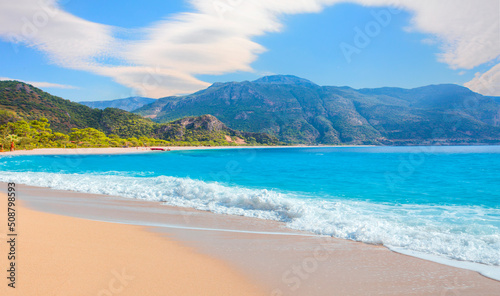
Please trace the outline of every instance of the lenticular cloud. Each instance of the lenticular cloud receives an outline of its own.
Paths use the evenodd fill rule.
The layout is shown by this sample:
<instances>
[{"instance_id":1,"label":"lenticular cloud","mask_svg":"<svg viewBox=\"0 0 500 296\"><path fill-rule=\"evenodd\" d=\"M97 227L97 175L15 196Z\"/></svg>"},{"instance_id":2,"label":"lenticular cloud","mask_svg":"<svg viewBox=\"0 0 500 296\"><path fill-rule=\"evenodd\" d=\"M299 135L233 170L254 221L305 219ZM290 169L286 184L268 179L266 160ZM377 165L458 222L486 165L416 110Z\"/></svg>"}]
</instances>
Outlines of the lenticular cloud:
<instances>
[{"instance_id":1,"label":"lenticular cloud","mask_svg":"<svg viewBox=\"0 0 500 296\"><path fill-rule=\"evenodd\" d=\"M140 38L126 39L118 37L128 29L92 22L68 13L54 0L17 0L0 2L0 37L13 45L13 51L19 46L31 46L46 54L51 62L62 67L81 70L112 78L117 82L131 88L143 96L158 97L193 92L209 85L194 76L202 74L216 75L240 71L253 72L251 65L266 49L255 41L255 37L272 32L280 32L283 28L281 16L288 14L319 13L326 7L341 3L350 2L374 8L387 6L396 7L409 12L412 16L408 31L416 31L430 34L441 45L441 52L436 58L454 69L470 69L495 60L500 54L500 11L499 2L495 0L483 0L479 4L466 0L424 0L420 1L400 0L303 0L299 1L279 0L217 0L213 1L191 0L192 10L159 20L148 27L134 30ZM483 93L500 95L494 85L500 85L500 75L489 73L480 74L466 86Z\"/></svg>"}]
</instances>

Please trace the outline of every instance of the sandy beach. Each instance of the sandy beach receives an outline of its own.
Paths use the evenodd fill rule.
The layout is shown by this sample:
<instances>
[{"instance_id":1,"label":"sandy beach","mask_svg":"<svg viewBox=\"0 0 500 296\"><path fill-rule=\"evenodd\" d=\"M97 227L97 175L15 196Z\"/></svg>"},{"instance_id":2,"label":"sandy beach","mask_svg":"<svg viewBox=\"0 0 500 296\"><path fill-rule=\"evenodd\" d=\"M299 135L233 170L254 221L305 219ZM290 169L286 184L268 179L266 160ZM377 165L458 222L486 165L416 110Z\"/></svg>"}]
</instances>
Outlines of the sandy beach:
<instances>
[{"instance_id":1,"label":"sandy beach","mask_svg":"<svg viewBox=\"0 0 500 296\"><path fill-rule=\"evenodd\" d=\"M8 151L0 153L0 156L29 155L81 155L104 154L126 154L139 153L154 152L147 148L142 147L138 148L134 147L132 148L76 148L72 149L68 148L44 148L29 150L22 150Z\"/></svg>"},{"instance_id":2,"label":"sandy beach","mask_svg":"<svg viewBox=\"0 0 500 296\"><path fill-rule=\"evenodd\" d=\"M4 275L0 291L0 295L230 295L264 295L263 290L223 262L201 254L171 239L146 231L145 227L92 221L33 211L19 203L15 206L18 214L16 273L15 289L8 287ZM2 221L6 221L6 195L2 193L0 208ZM0 264L4 270L7 266L7 249L3 243ZM0 230L1 241L7 241L6 226Z\"/></svg>"},{"instance_id":3,"label":"sandy beach","mask_svg":"<svg viewBox=\"0 0 500 296\"><path fill-rule=\"evenodd\" d=\"M150 148L160 148L171 151L188 150L202 150L225 149L257 149L272 148L276 149L283 148L307 148L330 147L353 147L349 145L337 146L330 146L324 145L318 146L297 145L293 146L215 146L211 147L201 146L181 146L159 147L141 147L119 148L45 148L29 150L21 150L0 152L0 156L29 155L78 155L115 154L153 153L161 153L165 151L154 151ZM373 147L371 146L357 145L356 147Z\"/></svg>"},{"instance_id":4,"label":"sandy beach","mask_svg":"<svg viewBox=\"0 0 500 296\"><path fill-rule=\"evenodd\" d=\"M307 233L286 229L282 223L243 217L220 215L196 210L172 207L152 202L18 185L17 194L23 205L18 205L19 229L19 277L17 293L8 295L109 295L109 285L119 286L116 273L124 271L131 280L126 282L118 295L326 295L498 295L500 282L485 277L476 272L447 266L392 252L386 248L327 237L313 236ZM0 219L6 220L5 202L2 201ZM1 266L6 266L6 257L1 255ZM5 183L0 183L1 191L5 192L7 187ZM4 226L0 233L4 241L6 231ZM7 283L3 281L2 292ZM96 222L107 221L118 223Z\"/></svg>"},{"instance_id":5,"label":"sandy beach","mask_svg":"<svg viewBox=\"0 0 500 296\"><path fill-rule=\"evenodd\" d=\"M104 154L127 154L138 153L153 152L148 149L143 147L139 148L77 148L72 149L68 148L45 148L29 150L22 150L8 151L0 153L0 156L19 155L81 155Z\"/></svg>"},{"instance_id":6,"label":"sandy beach","mask_svg":"<svg viewBox=\"0 0 500 296\"><path fill-rule=\"evenodd\" d=\"M161 153L165 151L155 151L150 148L159 148L172 151L181 150L189 150L224 149L247 148L264 148L267 146L242 146L208 147L171 146L173 147L141 147L119 148L75 148L71 149L65 148L45 148L29 150L19 150L0 153L0 156L31 155L89 155L110 154L108 155L123 154L148 153ZM277 146L268 146L271 147L279 147Z\"/></svg>"}]
</instances>

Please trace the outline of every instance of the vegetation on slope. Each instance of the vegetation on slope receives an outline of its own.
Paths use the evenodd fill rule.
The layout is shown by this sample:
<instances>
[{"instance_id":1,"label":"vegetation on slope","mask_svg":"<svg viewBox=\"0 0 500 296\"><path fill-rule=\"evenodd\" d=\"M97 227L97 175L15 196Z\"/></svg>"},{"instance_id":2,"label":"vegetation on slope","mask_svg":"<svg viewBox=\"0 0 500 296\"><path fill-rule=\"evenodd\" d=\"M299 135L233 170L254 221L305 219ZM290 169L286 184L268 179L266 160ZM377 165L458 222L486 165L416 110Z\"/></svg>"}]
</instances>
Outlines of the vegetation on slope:
<instances>
[{"instance_id":1,"label":"vegetation on slope","mask_svg":"<svg viewBox=\"0 0 500 296\"><path fill-rule=\"evenodd\" d=\"M61 133L52 131L46 117L39 120L33 120L29 122L22 120L7 123L0 126L1 144L3 150L10 150L12 143L16 149L55 148L108 147L141 146L148 146L159 145L166 146L170 144L169 142L152 138L142 137L138 139L134 137L125 139L119 137L115 135L107 136L102 132L93 128L85 128L83 129L73 128L69 134Z\"/></svg>"},{"instance_id":2,"label":"vegetation on slope","mask_svg":"<svg viewBox=\"0 0 500 296\"><path fill-rule=\"evenodd\" d=\"M278 144L278 138L264 134L244 132L242 133L228 128L216 118L210 115L187 118L169 123L159 124L135 114L123 110L108 108L102 110L94 109L53 96L29 85L14 81L2 81L0 85L0 132L2 132L2 144L10 143L15 138L15 142L23 148L29 149L39 147L73 147L80 145L87 147L103 147L155 145L173 145L194 146L207 145L214 146L243 144L256 145L271 145Z\"/></svg>"}]
</instances>

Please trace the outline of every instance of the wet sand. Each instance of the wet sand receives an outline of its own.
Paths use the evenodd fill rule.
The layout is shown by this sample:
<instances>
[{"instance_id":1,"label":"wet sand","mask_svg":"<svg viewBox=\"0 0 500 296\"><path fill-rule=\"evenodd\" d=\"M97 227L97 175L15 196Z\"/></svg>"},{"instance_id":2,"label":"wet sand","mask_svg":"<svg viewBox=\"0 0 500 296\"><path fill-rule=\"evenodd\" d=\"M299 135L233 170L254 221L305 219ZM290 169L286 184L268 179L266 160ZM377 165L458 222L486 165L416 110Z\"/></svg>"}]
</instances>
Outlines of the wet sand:
<instances>
[{"instance_id":1,"label":"wet sand","mask_svg":"<svg viewBox=\"0 0 500 296\"><path fill-rule=\"evenodd\" d=\"M235 295L236 290L238 295L266 295L263 289L224 262L198 252L174 240L146 231L145 227L93 221L35 211L24 207L25 202L18 202L16 208L18 225L16 232L15 288L9 287L5 277L8 264L6 243L2 243L0 262L3 272L0 290L0 295L171 295ZM7 221L6 214L7 210L6 195L1 192L0 217L2 221ZM3 222L0 237L2 241L7 241L6 226Z\"/></svg>"},{"instance_id":2,"label":"wet sand","mask_svg":"<svg viewBox=\"0 0 500 296\"><path fill-rule=\"evenodd\" d=\"M302 295L306 296L325 295L498 295L500 291L500 282L485 277L476 272L452 267L392 252L385 247L371 245L327 237L316 236L303 232L289 230L281 223L256 219L215 214L201 211L166 206L159 203L134 200L117 197L54 190L18 185L18 194L21 200L32 209L60 216L64 215L94 220L141 225L135 226L105 223L114 227L114 232L126 232L133 228L144 235L170 243L174 240L178 247L188 249L191 253L218 262L242 276L241 281L258 290L260 286L266 295ZM136 254L149 252L144 245L137 245ZM158 274L166 267L162 265L149 266ZM184 273L183 277L192 279L198 275ZM5 183L0 183L1 192L7 188ZM24 216L38 213L26 210ZM76 248L81 244L75 241L72 248ZM164 264L173 258L166 256ZM244 295L239 291L229 295ZM185 293L176 295L206 295ZM164 295L152 292L146 295ZM132 261L129 268L134 269ZM64 242L70 239L61 238ZM99 264L105 264L102 259ZM103 222L84 221L95 223Z\"/></svg>"}]
</instances>

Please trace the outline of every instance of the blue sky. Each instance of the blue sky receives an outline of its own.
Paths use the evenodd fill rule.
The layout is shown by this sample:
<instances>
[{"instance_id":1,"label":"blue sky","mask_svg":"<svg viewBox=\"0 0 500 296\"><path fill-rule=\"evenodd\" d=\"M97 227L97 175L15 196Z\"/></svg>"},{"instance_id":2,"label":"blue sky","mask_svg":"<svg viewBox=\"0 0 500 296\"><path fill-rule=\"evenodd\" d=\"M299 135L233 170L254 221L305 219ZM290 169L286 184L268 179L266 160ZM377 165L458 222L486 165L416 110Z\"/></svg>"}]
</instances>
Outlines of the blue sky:
<instances>
[{"instance_id":1,"label":"blue sky","mask_svg":"<svg viewBox=\"0 0 500 296\"><path fill-rule=\"evenodd\" d=\"M399 11L381 1L375 0L372 5L363 6L356 3L330 3L326 0L306 0L297 2L311 2L292 8L285 1L276 0L273 7L243 7L246 3L239 1L215 0L210 7L201 2L148 0L142 1L61 1L52 3L49 8L57 12L41 9L35 0L19 0L19 6L0 4L1 11L16 15L17 27L13 25L0 31L0 77L30 82L51 93L73 101L92 100L108 100L137 95L156 97L194 92L214 82L253 80L265 75L278 74L292 74L309 79L321 85L351 86L355 88L391 86L410 88L431 84L448 83L463 84L480 93L499 95L496 69L498 65L498 49L485 50L479 46L481 39L500 38L493 26L490 35L482 36L488 27L488 16L483 13L498 7L485 5L478 11L466 11L468 4L452 6L458 19L442 17L442 22L449 22L449 27L439 22L439 16L454 13L442 7L435 8L402 3ZM486 18L483 28L471 38L469 30L464 30L463 36L455 24L459 22L475 22L477 17ZM26 20L37 26L35 34L26 35ZM342 49L348 48L355 51L347 58ZM361 47L356 44L356 36L366 43ZM475 40L475 44L466 44L467 40ZM69 31L62 34L61 27Z\"/></svg>"}]
</instances>

